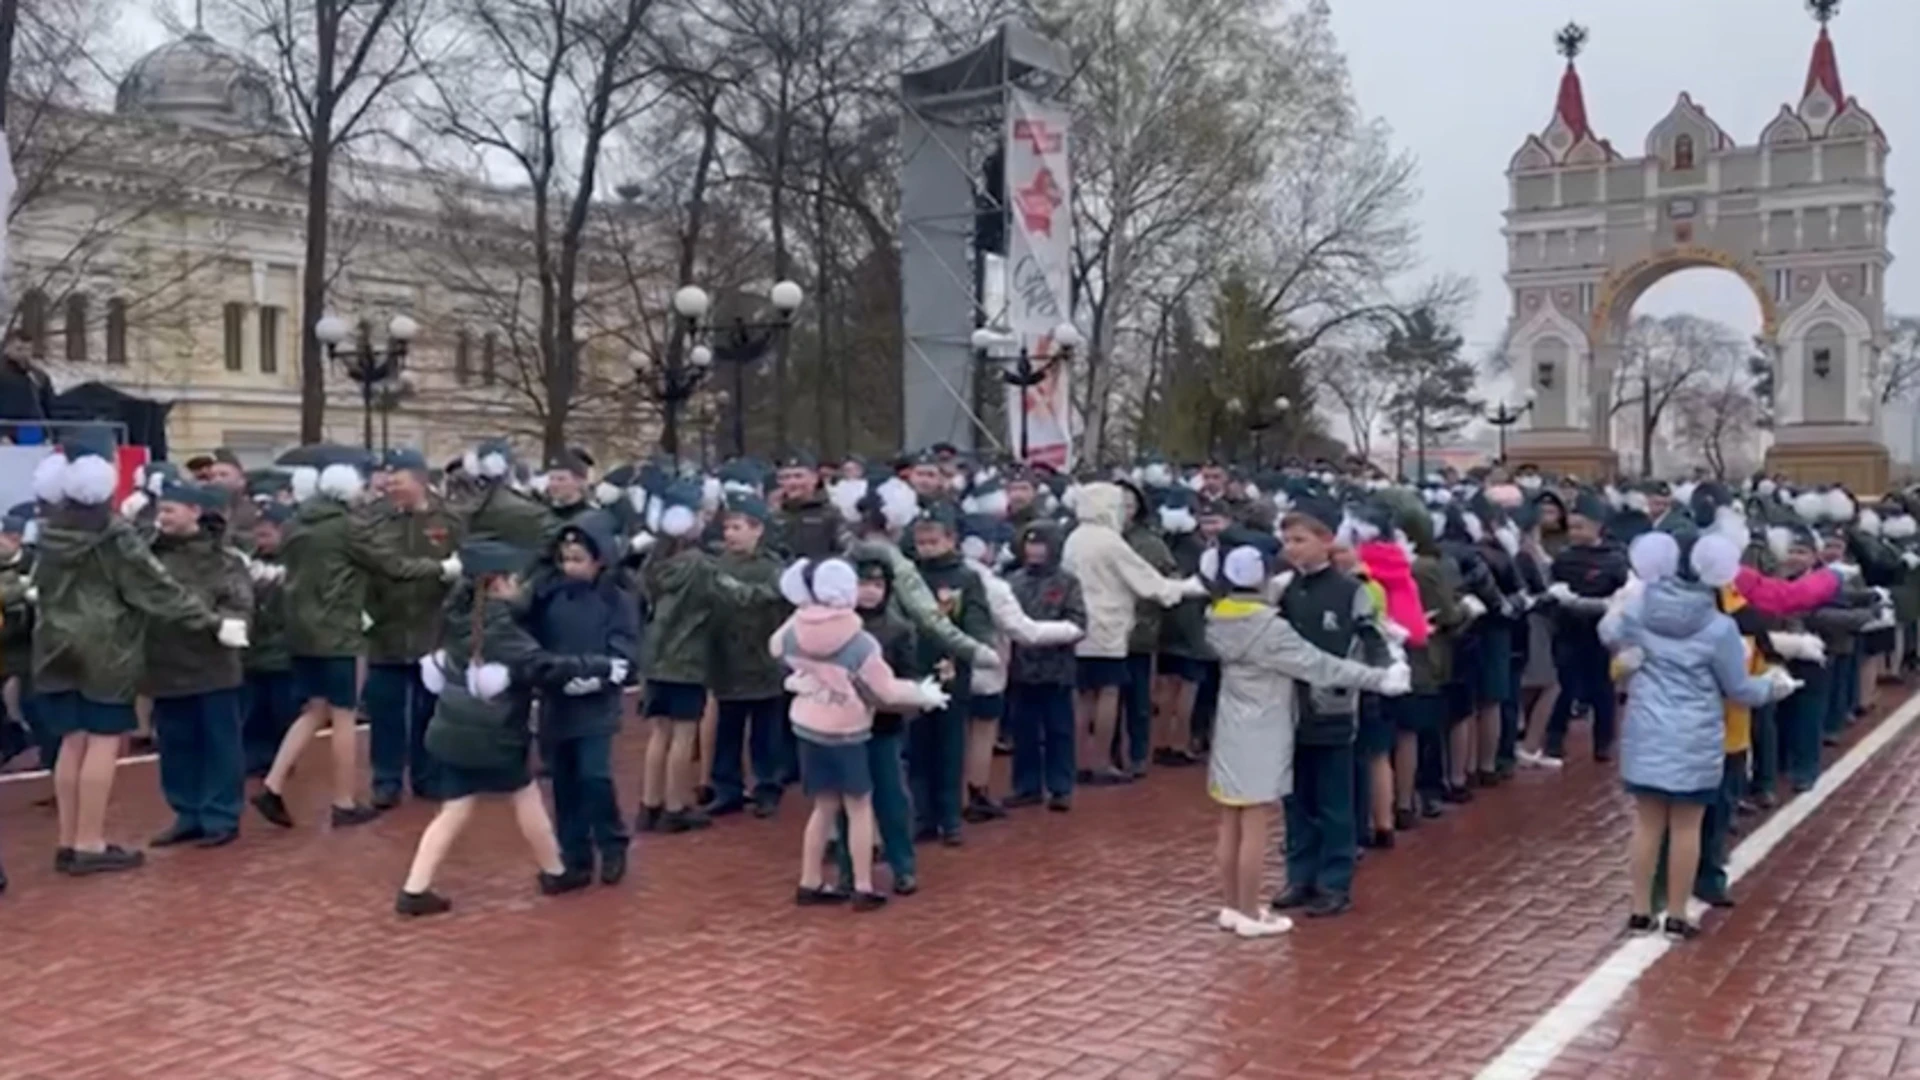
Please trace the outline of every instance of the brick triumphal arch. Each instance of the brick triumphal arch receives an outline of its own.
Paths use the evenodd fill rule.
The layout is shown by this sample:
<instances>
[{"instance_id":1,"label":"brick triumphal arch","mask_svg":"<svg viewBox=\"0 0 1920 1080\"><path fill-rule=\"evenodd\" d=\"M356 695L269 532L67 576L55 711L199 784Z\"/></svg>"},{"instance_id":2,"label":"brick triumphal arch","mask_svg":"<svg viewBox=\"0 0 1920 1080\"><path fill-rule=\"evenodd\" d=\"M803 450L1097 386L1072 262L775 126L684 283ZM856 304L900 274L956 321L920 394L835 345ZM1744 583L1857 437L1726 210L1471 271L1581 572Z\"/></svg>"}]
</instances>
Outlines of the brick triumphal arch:
<instances>
[{"instance_id":1,"label":"brick triumphal arch","mask_svg":"<svg viewBox=\"0 0 1920 1080\"><path fill-rule=\"evenodd\" d=\"M1783 106L1752 146L1739 144L1685 93L1646 136L1641 157L1626 158L1590 127L1576 61L1587 33L1570 25L1557 38L1567 62L1551 121L1542 133L1529 136L1509 164L1510 200L1506 228L1512 309L1508 354L1518 383L1534 392L1534 404L1512 439L1511 458L1591 476L1613 468L1609 393L1634 302L1659 279L1683 269L1712 266L1737 274L1753 292L1762 314L1762 339L1774 367L1772 467L1804 481L1843 481L1864 490L1885 486L1888 470L1875 378L1883 341L1887 222L1893 208L1886 170L1888 143L1872 115L1844 92L1828 22L1833 8L1819 4L1820 28L1798 106Z\"/></svg>"}]
</instances>

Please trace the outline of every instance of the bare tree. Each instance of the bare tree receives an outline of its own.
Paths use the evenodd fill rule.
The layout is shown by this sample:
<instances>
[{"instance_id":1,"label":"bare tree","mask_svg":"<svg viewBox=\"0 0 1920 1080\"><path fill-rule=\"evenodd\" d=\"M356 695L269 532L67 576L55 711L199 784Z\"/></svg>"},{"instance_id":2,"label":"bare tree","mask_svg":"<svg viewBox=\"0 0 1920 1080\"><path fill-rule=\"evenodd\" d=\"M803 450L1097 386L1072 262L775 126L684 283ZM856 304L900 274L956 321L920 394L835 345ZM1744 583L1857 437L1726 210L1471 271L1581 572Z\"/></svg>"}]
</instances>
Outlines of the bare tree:
<instances>
[{"instance_id":1,"label":"bare tree","mask_svg":"<svg viewBox=\"0 0 1920 1080\"><path fill-rule=\"evenodd\" d=\"M1388 406L1397 391L1396 383L1389 375L1386 358L1378 348L1334 346L1316 350L1313 369L1317 382L1345 418L1353 454L1371 461L1374 450L1374 438L1386 416Z\"/></svg>"},{"instance_id":2,"label":"bare tree","mask_svg":"<svg viewBox=\"0 0 1920 1080\"><path fill-rule=\"evenodd\" d=\"M1880 357L1877 381L1880 403L1887 404L1912 401L1920 397L1920 316L1892 316L1887 321L1887 344Z\"/></svg>"},{"instance_id":3,"label":"bare tree","mask_svg":"<svg viewBox=\"0 0 1920 1080\"><path fill-rule=\"evenodd\" d=\"M1644 316L1634 320L1623 340L1613 382L1608 421L1624 413L1635 418L1642 476L1653 476L1656 435L1663 417L1678 395L1701 385L1718 385L1718 380L1745 369L1746 349L1741 337L1720 323L1690 315L1680 314L1657 318Z\"/></svg>"},{"instance_id":4,"label":"bare tree","mask_svg":"<svg viewBox=\"0 0 1920 1080\"><path fill-rule=\"evenodd\" d=\"M525 219L506 223L526 239L532 266L531 297L516 289L515 325L530 311L533 324L528 342L538 360L543 452L554 455L567 447L568 419L583 388L579 361L583 258L600 196L602 155L611 136L652 104L654 68L641 45L651 0L458 0L448 15L470 34L466 53L429 71L420 116L431 131L456 147L470 170L496 159L514 170L525 185Z\"/></svg>"},{"instance_id":5,"label":"bare tree","mask_svg":"<svg viewBox=\"0 0 1920 1080\"><path fill-rule=\"evenodd\" d=\"M1746 471L1754 434L1762 426L1763 410L1746 375L1737 368L1687 383L1671 396L1674 442L1683 453L1700 456L1715 477L1724 480Z\"/></svg>"},{"instance_id":6,"label":"bare tree","mask_svg":"<svg viewBox=\"0 0 1920 1080\"><path fill-rule=\"evenodd\" d=\"M301 352L301 441L318 442L323 435L326 400L326 373L322 348L313 328L326 311L326 291L332 276L328 252L331 234L335 160L355 142L375 133L374 121L392 92L418 73L419 47L432 14L428 0L223 0L228 16L268 53L288 100L306 176L305 250L302 273Z\"/></svg>"}]
</instances>

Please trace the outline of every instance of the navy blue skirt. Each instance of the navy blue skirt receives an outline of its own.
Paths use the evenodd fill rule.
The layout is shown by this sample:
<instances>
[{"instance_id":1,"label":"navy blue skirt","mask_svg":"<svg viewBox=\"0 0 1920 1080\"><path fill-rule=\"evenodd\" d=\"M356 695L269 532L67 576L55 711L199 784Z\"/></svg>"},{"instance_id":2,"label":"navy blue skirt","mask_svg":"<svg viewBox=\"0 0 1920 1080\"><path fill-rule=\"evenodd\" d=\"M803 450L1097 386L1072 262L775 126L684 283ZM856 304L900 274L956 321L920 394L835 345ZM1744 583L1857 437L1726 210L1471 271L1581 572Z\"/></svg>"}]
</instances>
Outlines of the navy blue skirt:
<instances>
[{"instance_id":1,"label":"navy blue skirt","mask_svg":"<svg viewBox=\"0 0 1920 1080\"><path fill-rule=\"evenodd\" d=\"M321 700L331 707L339 709L351 709L357 706L357 665L354 657L293 657L291 661L291 674L296 698L303 708L310 701Z\"/></svg>"},{"instance_id":2,"label":"navy blue skirt","mask_svg":"<svg viewBox=\"0 0 1920 1080\"><path fill-rule=\"evenodd\" d=\"M41 695L37 700L38 717L51 737L57 739L69 734L80 733L98 736L116 736L128 734L138 729L138 720L132 704L103 703L89 700L76 691Z\"/></svg>"},{"instance_id":3,"label":"navy blue skirt","mask_svg":"<svg viewBox=\"0 0 1920 1080\"><path fill-rule=\"evenodd\" d=\"M455 767L444 763L437 763L439 795L447 799L454 799L483 794L512 794L528 786L532 781L529 767L524 760L516 766L507 768L476 769Z\"/></svg>"},{"instance_id":4,"label":"navy blue skirt","mask_svg":"<svg viewBox=\"0 0 1920 1080\"><path fill-rule=\"evenodd\" d=\"M1512 699L1515 693L1514 640L1512 627L1503 621L1491 621L1480 628L1477 661L1469 675L1473 680L1472 687L1475 705L1500 704Z\"/></svg>"},{"instance_id":5,"label":"navy blue skirt","mask_svg":"<svg viewBox=\"0 0 1920 1080\"><path fill-rule=\"evenodd\" d=\"M645 688L644 717L682 721L699 721L705 712L707 693L705 687L700 684L649 680Z\"/></svg>"},{"instance_id":6,"label":"navy blue skirt","mask_svg":"<svg viewBox=\"0 0 1920 1080\"><path fill-rule=\"evenodd\" d=\"M802 737L797 740L803 792L808 796L837 795L856 797L871 795L873 789L872 768L866 742L819 743Z\"/></svg>"}]
</instances>

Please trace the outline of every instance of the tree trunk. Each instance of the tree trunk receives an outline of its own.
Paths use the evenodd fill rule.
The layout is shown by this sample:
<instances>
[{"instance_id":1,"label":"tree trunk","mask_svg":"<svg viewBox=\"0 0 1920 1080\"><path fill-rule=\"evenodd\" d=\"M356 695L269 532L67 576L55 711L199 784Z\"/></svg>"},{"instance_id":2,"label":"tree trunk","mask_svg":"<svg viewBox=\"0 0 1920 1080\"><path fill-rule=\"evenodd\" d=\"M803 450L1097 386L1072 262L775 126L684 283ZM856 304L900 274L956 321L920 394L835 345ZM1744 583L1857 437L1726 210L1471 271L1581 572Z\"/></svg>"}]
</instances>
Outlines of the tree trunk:
<instances>
[{"instance_id":1,"label":"tree trunk","mask_svg":"<svg viewBox=\"0 0 1920 1080\"><path fill-rule=\"evenodd\" d=\"M810 381L815 399L816 437L815 451L823 455L833 454L829 437L828 375L831 355L829 337L829 299L832 270L830 239L828 234L829 212L826 198L829 156L831 152L830 125L823 116L817 169L814 212L816 273L814 285L817 324L816 369Z\"/></svg>"},{"instance_id":2,"label":"tree trunk","mask_svg":"<svg viewBox=\"0 0 1920 1080\"><path fill-rule=\"evenodd\" d=\"M0 0L0 129L4 129L7 117L7 105L11 97L11 76L13 49L18 13L18 0Z\"/></svg>"},{"instance_id":3,"label":"tree trunk","mask_svg":"<svg viewBox=\"0 0 1920 1080\"><path fill-rule=\"evenodd\" d=\"M1642 457L1640 473L1643 479L1653 476L1653 436L1657 418L1653 400L1650 377L1642 375L1642 398L1643 414L1641 438L1641 451Z\"/></svg>"},{"instance_id":4,"label":"tree trunk","mask_svg":"<svg viewBox=\"0 0 1920 1080\"><path fill-rule=\"evenodd\" d=\"M770 181L770 223L774 248L773 278L777 282L786 280L789 270L789 257L787 247L784 191L789 144L791 62L785 54L787 46L783 41L775 123L773 165ZM788 379L788 333L778 333L775 340L774 423L774 453L783 454L789 450L786 398Z\"/></svg>"},{"instance_id":5,"label":"tree trunk","mask_svg":"<svg viewBox=\"0 0 1920 1080\"><path fill-rule=\"evenodd\" d=\"M698 251L704 220L705 196L711 170L716 157L719 123L716 98L709 93L703 100L702 141L689 191L687 217L678 254L676 285L681 286L692 283L696 272ZM681 379L685 347L685 323L676 313L670 311L665 376L669 383ZM663 430L662 449L670 456L678 456L678 431L670 421ZM731 405L734 410L742 409L743 403L737 395ZM744 446L734 445L735 454L744 454ZM663 409L671 421L671 408Z\"/></svg>"},{"instance_id":6,"label":"tree trunk","mask_svg":"<svg viewBox=\"0 0 1920 1080\"><path fill-rule=\"evenodd\" d=\"M338 33L334 0L321 0L316 5L316 65L313 82L313 98L309 129L308 198L302 288L302 314L300 437L303 444L314 444L323 440L326 408L326 355L314 329L325 311L328 280L327 256L330 221L330 167L333 148L334 72Z\"/></svg>"}]
</instances>

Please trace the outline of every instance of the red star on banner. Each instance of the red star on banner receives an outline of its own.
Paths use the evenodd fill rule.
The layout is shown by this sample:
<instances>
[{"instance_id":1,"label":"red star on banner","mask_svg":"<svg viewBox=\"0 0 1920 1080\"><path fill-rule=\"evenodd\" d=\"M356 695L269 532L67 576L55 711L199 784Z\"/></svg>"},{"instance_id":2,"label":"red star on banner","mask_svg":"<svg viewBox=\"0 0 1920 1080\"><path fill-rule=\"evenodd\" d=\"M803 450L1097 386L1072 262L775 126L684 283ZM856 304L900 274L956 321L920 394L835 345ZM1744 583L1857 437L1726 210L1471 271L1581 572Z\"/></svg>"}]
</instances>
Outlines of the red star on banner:
<instances>
[{"instance_id":1,"label":"red star on banner","mask_svg":"<svg viewBox=\"0 0 1920 1080\"><path fill-rule=\"evenodd\" d=\"M1051 224L1053 216L1063 202L1061 191L1050 170L1042 168L1034 177L1029 185L1016 189L1014 202L1021 216L1023 226L1029 231L1040 235L1051 236Z\"/></svg>"}]
</instances>

